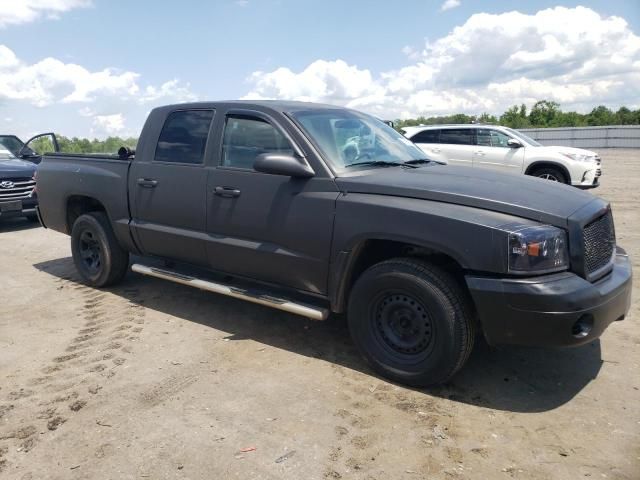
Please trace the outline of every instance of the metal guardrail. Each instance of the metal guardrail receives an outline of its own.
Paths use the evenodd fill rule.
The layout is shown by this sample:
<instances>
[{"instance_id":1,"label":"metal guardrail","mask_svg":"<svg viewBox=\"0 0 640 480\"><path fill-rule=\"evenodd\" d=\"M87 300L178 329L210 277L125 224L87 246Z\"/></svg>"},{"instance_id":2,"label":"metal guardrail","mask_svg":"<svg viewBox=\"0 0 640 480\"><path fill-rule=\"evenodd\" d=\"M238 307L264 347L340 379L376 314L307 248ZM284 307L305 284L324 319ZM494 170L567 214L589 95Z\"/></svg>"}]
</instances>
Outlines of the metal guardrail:
<instances>
[{"instance_id":1,"label":"metal guardrail","mask_svg":"<svg viewBox=\"0 0 640 480\"><path fill-rule=\"evenodd\" d=\"M544 145L553 145L568 146L582 148L640 148L640 125L628 125L623 126L570 127L554 128L518 129Z\"/></svg>"}]
</instances>

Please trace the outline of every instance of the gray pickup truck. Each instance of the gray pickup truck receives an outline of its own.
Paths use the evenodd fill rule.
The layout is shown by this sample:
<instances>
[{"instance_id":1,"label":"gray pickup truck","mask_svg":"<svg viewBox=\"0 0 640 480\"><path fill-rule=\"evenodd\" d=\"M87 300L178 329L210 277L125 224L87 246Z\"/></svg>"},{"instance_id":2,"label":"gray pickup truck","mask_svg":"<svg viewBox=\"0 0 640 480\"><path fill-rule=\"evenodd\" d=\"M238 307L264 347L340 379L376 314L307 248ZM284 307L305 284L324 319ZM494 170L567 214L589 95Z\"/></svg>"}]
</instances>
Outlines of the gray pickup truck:
<instances>
[{"instance_id":1,"label":"gray pickup truck","mask_svg":"<svg viewBox=\"0 0 640 480\"><path fill-rule=\"evenodd\" d=\"M391 379L419 387L444 382L463 366L480 331L488 343L570 347L597 339L611 322L624 319L630 305L632 273L628 256L616 244L610 204L586 192L534 178L432 163L419 148L380 120L352 110L326 105L276 101L234 101L174 105L153 109L144 127L135 153L123 149L118 156L45 155L38 172L39 214L43 226L71 235L71 249L78 272L89 286L102 287L119 282L128 271L131 253L137 256L131 270L324 321L330 313L345 312L353 340L374 370Z\"/></svg>"}]
</instances>

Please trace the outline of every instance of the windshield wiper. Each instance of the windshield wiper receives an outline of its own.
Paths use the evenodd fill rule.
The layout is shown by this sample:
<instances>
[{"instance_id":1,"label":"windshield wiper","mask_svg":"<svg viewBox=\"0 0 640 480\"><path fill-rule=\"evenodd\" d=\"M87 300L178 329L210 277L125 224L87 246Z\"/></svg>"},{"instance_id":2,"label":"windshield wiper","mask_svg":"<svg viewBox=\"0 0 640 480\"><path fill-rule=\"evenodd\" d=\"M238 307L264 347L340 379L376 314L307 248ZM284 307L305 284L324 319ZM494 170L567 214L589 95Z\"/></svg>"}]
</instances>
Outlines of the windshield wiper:
<instances>
[{"instance_id":1,"label":"windshield wiper","mask_svg":"<svg viewBox=\"0 0 640 480\"><path fill-rule=\"evenodd\" d=\"M345 164L345 168L356 166L403 166L405 163L387 161L375 160L369 160L371 161L357 162L346 165Z\"/></svg>"},{"instance_id":2,"label":"windshield wiper","mask_svg":"<svg viewBox=\"0 0 640 480\"><path fill-rule=\"evenodd\" d=\"M423 158L421 159L415 159L404 162L404 165L414 165L430 163L435 162L432 160L427 158Z\"/></svg>"}]
</instances>

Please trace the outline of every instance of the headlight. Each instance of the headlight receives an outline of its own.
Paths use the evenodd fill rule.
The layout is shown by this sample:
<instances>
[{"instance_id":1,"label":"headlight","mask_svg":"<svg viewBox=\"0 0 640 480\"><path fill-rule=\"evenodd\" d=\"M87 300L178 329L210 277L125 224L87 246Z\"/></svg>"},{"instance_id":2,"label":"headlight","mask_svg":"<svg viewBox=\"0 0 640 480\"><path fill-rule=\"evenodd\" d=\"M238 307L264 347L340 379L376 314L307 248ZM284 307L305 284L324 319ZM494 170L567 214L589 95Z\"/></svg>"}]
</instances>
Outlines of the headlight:
<instances>
[{"instance_id":1,"label":"headlight","mask_svg":"<svg viewBox=\"0 0 640 480\"><path fill-rule=\"evenodd\" d=\"M562 154L563 155L571 159L576 161L589 162L595 161L595 157L587 155L579 154L575 153L561 152Z\"/></svg>"},{"instance_id":2,"label":"headlight","mask_svg":"<svg viewBox=\"0 0 640 480\"><path fill-rule=\"evenodd\" d=\"M508 243L509 272L516 273L535 273L540 274L564 270L568 268L569 262L566 233L561 229L550 226L536 226L532 227L525 227L509 234Z\"/></svg>"}]
</instances>

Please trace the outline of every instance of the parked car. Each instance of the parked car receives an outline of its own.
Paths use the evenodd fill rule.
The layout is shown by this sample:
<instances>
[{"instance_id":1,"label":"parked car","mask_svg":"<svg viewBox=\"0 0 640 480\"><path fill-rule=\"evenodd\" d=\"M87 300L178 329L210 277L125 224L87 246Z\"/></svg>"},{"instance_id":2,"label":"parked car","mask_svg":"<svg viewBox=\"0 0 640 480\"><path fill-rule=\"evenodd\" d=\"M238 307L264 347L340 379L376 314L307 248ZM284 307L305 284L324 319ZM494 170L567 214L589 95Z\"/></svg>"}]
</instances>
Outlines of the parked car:
<instances>
[{"instance_id":1,"label":"parked car","mask_svg":"<svg viewBox=\"0 0 640 480\"><path fill-rule=\"evenodd\" d=\"M508 173L525 174L586 189L598 187L601 174L601 159L597 153L577 148L556 146L544 146L526 135L510 128L499 126L473 125L441 125L410 127L402 128L404 135L412 141L432 159L442 163L469 166Z\"/></svg>"},{"instance_id":2,"label":"parked car","mask_svg":"<svg viewBox=\"0 0 640 480\"><path fill-rule=\"evenodd\" d=\"M34 176L37 166L30 162L19 159L11 152L8 150L0 148L0 220L10 217L23 216L32 221L37 221L37 217L35 208L37 204L37 196L35 190L35 181Z\"/></svg>"},{"instance_id":3,"label":"parked car","mask_svg":"<svg viewBox=\"0 0 640 480\"><path fill-rule=\"evenodd\" d=\"M120 282L128 270L130 253L143 257L130 267L137 272L324 321L331 312L346 312L352 339L373 368L388 378L416 386L445 382L465 364L479 329L490 344L565 346L585 344L599 337L611 322L624 319L630 305L632 266L623 249L617 246L610 204L594 195L535 178L441 165L424 158L424 153L392 128L370 116L343 108L298 102L238 101L183 104L152 109L143 130L135 153L122 149L119 156L45 155L37 176L42 225L71 236L71 250L78 273L89 286L102 287ZM345 144L367 144L366 156L359 158L345 152Z\"/></svg>"}]
</instances>

